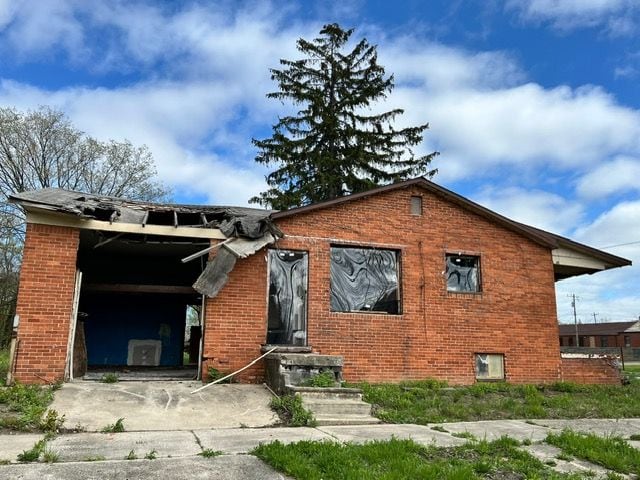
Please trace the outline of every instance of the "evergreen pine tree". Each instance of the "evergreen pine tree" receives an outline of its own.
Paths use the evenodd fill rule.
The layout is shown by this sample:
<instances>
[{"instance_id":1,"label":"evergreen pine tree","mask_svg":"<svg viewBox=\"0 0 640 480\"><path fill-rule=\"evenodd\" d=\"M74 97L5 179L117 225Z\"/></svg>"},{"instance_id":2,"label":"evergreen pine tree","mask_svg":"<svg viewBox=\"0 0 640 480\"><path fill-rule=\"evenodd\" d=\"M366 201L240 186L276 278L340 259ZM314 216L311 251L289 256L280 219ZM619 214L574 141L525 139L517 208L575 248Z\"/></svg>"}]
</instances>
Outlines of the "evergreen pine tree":
<instances>
[{"instance_id":1,"label":"evergreen pine tree","mask_svg":"<svg viewBox=\"0 0 640 480\"><path fill-rule=\"evenodd\" d=\"M429 124L395 130L392 125L395 118L403 113L403 109L395 109L382 113L372 113L369 108L378 100L384 99L394 86L393 75L386 77L384 68L378 64L376 47L363 38L350 52L342 53L354 29L344 30L337 24L324 25L319 37L311 41L300 38L296 45L305 58L298 60L280 60L283 69L271 69L271 78L278 83L279 91L267 94L268 98L290 101L301 108L296 115L282 117L273 128L273 136L263 140L253 139L253 144L260 149L255 161L267 165L277 165L276 169L266 177L269 189L250 201L281 210L330 199L421 175L431 177L437 172L428 168L437 151L417 158L411 148L420 143Z\"/></svg>"}]
</instances>

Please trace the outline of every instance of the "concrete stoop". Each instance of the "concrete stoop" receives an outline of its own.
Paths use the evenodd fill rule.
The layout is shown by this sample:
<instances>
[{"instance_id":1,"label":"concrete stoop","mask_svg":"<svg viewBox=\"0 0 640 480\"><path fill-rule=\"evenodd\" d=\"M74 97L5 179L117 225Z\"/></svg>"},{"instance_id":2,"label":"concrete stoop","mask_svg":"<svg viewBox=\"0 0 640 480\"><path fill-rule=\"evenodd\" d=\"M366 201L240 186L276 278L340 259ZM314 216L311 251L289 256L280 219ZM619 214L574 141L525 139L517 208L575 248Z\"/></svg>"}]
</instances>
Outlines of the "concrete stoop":
<instances>
[{"instance_id":1,"label":"concrete stoop","mask_svg":"<svg viewBox=\"0 0 640 480\"><path fill-rule=\"evenodd\" d=\"M289 387L291 392L300 395L304 406L313 413L318 425L363 425L380 423L380 420L371 415L371 405L362 400L362 392L358 389L344 388Z\"/></svg>"}]
</instances>

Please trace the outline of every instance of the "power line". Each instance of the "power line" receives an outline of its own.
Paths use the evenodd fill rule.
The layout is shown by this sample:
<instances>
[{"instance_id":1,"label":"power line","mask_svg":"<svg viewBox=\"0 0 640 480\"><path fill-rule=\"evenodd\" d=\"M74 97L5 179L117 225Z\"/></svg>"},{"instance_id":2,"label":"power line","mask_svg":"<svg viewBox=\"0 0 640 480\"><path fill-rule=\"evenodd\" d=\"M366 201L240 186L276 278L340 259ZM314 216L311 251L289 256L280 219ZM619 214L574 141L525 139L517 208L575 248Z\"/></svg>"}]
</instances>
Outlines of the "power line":
<instances>
[{"instance_id":1,"label":"power line","mask_svg":"<svg viewBox=\"0 0 640 480\"><path fill-rule=\"evenodd\" d=\"M608 249L623 246L638 244L640 244L640 240L636 241L612 245L600 247L597 248L601 249Z\"/></svg>"}]
</instances>

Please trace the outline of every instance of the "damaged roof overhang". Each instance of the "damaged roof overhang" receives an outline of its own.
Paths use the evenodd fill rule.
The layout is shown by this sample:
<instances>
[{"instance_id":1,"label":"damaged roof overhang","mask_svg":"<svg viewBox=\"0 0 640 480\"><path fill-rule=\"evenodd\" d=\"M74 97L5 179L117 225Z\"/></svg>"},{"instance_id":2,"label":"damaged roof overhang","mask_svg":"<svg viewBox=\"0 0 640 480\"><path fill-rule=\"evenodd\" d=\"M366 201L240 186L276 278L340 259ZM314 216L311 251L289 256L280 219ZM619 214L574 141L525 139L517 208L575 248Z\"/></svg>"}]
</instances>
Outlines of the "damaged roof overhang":
<instances>
[{"instance_id":1,"label":"damaged roof overhang","mask_svg":"<svg viewBox=\"0 0 640 480\"><path fill-rule=\"evenodd\" d=\"M27 222L113 232L193 238L219 239L225 241L217 245L219 249L214 259L210 261L194 285L195 290L210 297L215 296L228 280L228 275L238 259L252 255L265 246L274 242L283 235L270 219L271 211L240 207L177 205L135 201L52 188L14 194L8 198L23 208L27 214Z\"/></svg>"}]
</instances>

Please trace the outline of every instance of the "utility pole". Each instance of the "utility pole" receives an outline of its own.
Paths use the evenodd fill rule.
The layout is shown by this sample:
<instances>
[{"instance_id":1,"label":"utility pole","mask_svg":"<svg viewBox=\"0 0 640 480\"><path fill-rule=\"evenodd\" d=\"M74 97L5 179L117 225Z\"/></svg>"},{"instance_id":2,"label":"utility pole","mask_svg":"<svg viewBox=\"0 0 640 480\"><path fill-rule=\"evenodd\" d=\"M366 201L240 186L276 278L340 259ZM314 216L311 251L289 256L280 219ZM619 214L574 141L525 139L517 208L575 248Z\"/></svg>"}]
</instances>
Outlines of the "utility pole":
<instances>
[{"instance_id":1,"label":"utility pole","mask_svg":"<svg viewBox=\"0 0 640 480\"><path fill-rule=\"evenodd\" d=\"M576 300L577 298L575 294L571 294L567 296L572 299L571 304L571 305L573 309L574 322L575 326L575 343L576 347L579 347L579 339L578 326L576 308Z\"/></svg>"},{"instance_id":2,"label":"utility pole","mask_svg":"<svg viewBox=\"0 0 640 480\"><path fill-rule=\"evenodd\" d=\"M594 323L598 323L597 318L598 313L594 313L596 312L592 313L594 319Z\"/></svg>"}]
</instances>

